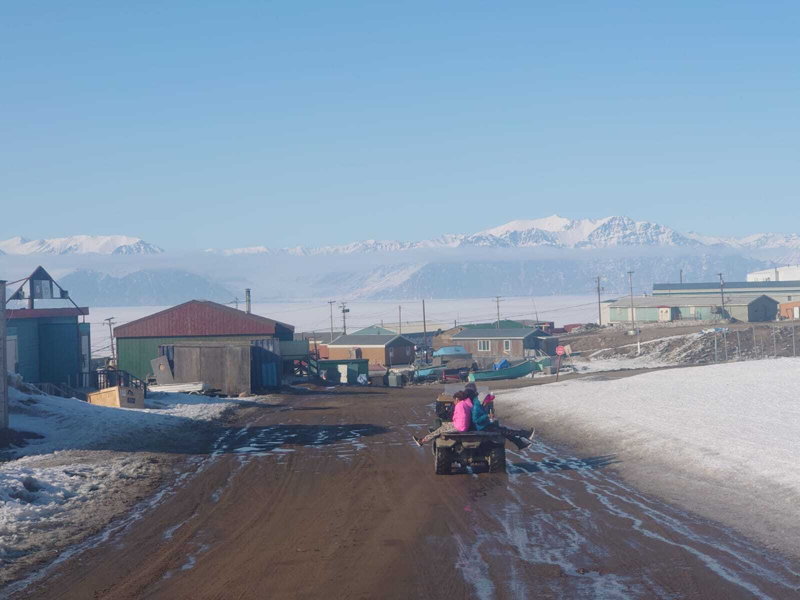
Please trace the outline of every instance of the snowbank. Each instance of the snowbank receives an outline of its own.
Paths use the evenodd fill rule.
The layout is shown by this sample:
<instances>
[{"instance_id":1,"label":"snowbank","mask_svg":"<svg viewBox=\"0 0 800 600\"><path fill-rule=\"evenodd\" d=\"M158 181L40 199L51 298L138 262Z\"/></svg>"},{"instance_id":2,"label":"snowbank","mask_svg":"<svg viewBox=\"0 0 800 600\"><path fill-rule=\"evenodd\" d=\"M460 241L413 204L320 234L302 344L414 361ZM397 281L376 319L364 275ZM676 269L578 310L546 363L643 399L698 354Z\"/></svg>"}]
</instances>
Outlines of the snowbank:
<instances>
[{"instance_id":1,"label":"snowbank","mask_svg":"<svg viewBox=\"0 0 800 600\"><path fill-rule=\"evenodd\" d=\"M30 395L10 387L10 426L15 430L40 434L41 438L28 439L28 445L0 451L0 459L17 458L0 463L0 585L41 558L42 554L74 543L129 509L133 501L154 491L159 479L185 451L209 452L215 434L216 422L235 406L247 401L175 394L158 394L145 400L149 409L142 410L96 406L78 400L42 395Z\"/></svg>"},{"instance_id":2,"label":"snowbank","mask_svg":"<svg viewBox=\"0 0 800 600\"><path fill-rule=\"evenodd\" d=\"M170 436L178 431L191 435L221 416L236 404L235 400L210 398L180 394L160 394L145 400L150 409L141 410L98 406L75 399L68 399L45 395L31 395L9 388L11 429L41 434L43 439L30 439L28 445L13 452L14 456L39 454L68 449L153 450L167 449L171 444Z\"/></svg>"},{"instance_id":3,"label":"snowbank","mask_svg":"<svg viewBox=\"0 0 800 600\"><path fill-rule=\"evenodd\" d=\"M667 370L612 380L587 378L499 393L498 408L510 421L532 424L552 438L594 453L618 453L621 472L641 487L675 501L700 514L731 525L796 556L800 556L800 420L800 359L789 358Z\"/></svg>"}]
</instances>

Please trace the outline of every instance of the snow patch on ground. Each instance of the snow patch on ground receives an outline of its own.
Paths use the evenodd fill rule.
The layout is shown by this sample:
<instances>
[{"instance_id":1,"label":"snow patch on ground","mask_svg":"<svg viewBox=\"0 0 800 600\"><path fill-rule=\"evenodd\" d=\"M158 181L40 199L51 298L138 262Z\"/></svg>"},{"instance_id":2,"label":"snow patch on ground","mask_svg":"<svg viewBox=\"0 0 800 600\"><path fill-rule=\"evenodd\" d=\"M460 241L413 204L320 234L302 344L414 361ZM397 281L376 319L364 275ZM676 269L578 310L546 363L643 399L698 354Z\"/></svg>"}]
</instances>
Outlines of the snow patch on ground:
<instances>
[{"instance_id":1,"label":"snow patch on ground","mask_svg":"<svg viewBox=\"0 0 800 600\"><path fill-rule=\"evenodd\" d=\"M196 444L198 453L211 451L217 421L229 411L248 400L211 398L181 394L156 394L146 400L147 410L95 406L79 400L27 393L10 387L10 427L18 431L32 432L44 437L29 440L27 446L0 451L0 487L0 584L45 548L48 552L80 540L80 531L100 528L126 508L131 495L151 493L162 472L166 460L164 453L184 451Z\"/></svg>"},{"instance_id":2,"label":"snow patch on ground","mask_svg":"<svg viewBox=\"0 0 800 600\"><path fill-rule=\"evenodd\" d=\"M238 401L183 394L159 394L147 399L145 404L151 408L143 410L97 406L75 399L69 399L45 395L31 395L10 387L10 425L12 429L40 434L44 438L30 440L27 446L13 450L13 456L40 454L69 449L100 449L123 450L139 449L151 443L167 442L171 431L191 429L203 424L209 424L235 406ZM8 457L0 453L0 459Z\"/></svg>"},{"instance_id":3,"label":"snow patch on ground","mask_svg":"<svg viewBox=\"0 0 800 600\"><path fill-rule=\"evenodd\" d=\"M617 451L620 471L645 490L650 490L699 513L732 526L796 556L800 556L800 464L797 459L800 446L800 403L796 398L800 376L800 359L787 358L779 360L744 362L659 371L616 380L575 379L527 389L498 392L502 414L517 423L531 423L556 439L569 443L579 439L584 450L606 454Z\"/></svg>"}]
</instances>

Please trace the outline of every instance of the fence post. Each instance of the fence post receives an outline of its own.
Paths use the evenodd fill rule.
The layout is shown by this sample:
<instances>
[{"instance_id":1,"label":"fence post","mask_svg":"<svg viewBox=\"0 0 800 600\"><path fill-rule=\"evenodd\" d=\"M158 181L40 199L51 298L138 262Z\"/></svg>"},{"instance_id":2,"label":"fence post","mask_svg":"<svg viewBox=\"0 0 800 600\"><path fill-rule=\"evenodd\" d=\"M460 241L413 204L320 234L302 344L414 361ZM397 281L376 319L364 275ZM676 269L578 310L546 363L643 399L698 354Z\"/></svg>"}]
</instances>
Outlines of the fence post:
<instances>
[{"instance_id":1,"label":"fence post","mask_svg":"<svg viewBox=\"0 0 800 600\"><path fill-rule=\"evenodd\" d=\"M776 328L773 326L771 326L773 341L773 343L774 357L777 358L777 345Z\"/></svg>"},{"instance_id":2,"label":"fence post","mask_svg":"<svg viewBox=\"0 0 800 600\"><path fill-rule=\"evenodd\" d=\"M793 356L797 357L796 348L796 325L792 325L792 340L793 352Z\"/></svg>"},{"instance_id":3,"label":"fence post","mask_svg":"<svg viewBox=\"0 0 800 600\"><path fill-rule=\"evenodd\" d=\"M741 339L740 332L737 328L736 335L737 333L737 354L738 360L742 360L741 353Z\"/></svg>"},{"instance_id":4,"label":"fence post","mask_svg":"<svg viewBox=\"0 0 800 600\"><path fill-rule=\"evenodd\" d=\"M714 361L718 363L718 347L717 334L715 331L714 336Z\"/></svg>"},{"instance_id":5,"label":"fence post","mask_svg":"<svg viewBox=\"0 0 800 600\"><path fill-rule=\"evenodd\" d=\"M723 340L723 344L725 361L727 362L729 359L728 353L727 332L723 331L722 336Z\"/></svg>"}]
</instances>

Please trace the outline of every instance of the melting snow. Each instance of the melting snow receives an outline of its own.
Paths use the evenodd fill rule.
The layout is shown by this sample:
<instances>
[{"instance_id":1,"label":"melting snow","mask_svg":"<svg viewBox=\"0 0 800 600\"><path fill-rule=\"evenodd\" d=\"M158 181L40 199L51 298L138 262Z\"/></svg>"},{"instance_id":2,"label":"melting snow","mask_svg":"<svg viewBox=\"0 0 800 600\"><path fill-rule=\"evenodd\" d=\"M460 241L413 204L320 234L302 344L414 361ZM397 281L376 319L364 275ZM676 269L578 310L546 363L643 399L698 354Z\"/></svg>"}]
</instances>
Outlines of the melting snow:
<instances>
[{"instance_id":1,"label":"melting snow","mask_svg":"<svg viewBox=\"0 0 800 600\"><path fill-rule=\"evenodd\" d=\"M500 393L503 413L513 420L544 427L566 440L581 440L596 450L619 453L620 469L645 489L649 488L700 513L738 528L799 555L796 539L800 539L800 464L797 460L800 442L800 404L796 399L800 375L800 359L786 359L734 363L660 371L617 380L574 380L521 390Z\"/></svg>"}]
</instances>

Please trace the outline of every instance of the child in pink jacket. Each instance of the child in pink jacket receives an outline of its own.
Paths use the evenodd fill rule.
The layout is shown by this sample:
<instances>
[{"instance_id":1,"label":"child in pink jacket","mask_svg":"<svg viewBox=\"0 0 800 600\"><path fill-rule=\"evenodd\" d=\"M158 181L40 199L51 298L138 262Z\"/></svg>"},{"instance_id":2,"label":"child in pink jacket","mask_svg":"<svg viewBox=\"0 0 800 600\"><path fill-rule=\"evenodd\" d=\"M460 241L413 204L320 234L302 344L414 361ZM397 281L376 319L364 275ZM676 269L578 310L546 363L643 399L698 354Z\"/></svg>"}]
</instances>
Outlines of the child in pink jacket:
<instances>
[{"instance_id":1,"label":"child in pink jacket","mask_svg":"<svg viewBox=\"0 0 800 600\"><path fill-rule=\"evenodd\" d=\"M453 397L455 401L452 422L445 422L437 429L427 435L420 440L416 436L412 436L415 442L420 446L444 433L453 432L462 432L469 431L471 424L471 416L473 405L472 400L462 392L456 392Z\"/></svg>"}]
</instances>

